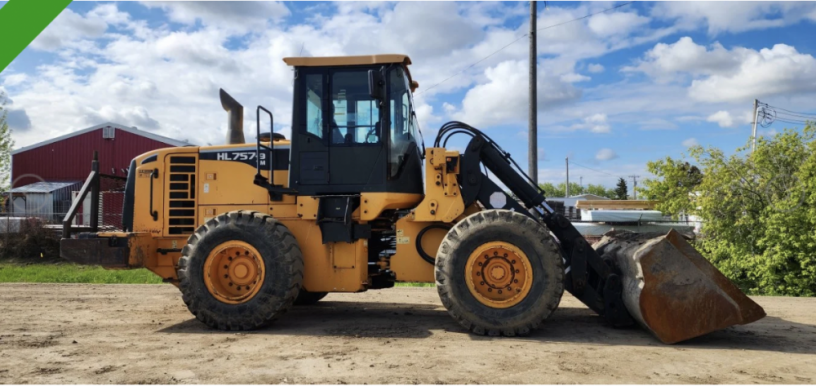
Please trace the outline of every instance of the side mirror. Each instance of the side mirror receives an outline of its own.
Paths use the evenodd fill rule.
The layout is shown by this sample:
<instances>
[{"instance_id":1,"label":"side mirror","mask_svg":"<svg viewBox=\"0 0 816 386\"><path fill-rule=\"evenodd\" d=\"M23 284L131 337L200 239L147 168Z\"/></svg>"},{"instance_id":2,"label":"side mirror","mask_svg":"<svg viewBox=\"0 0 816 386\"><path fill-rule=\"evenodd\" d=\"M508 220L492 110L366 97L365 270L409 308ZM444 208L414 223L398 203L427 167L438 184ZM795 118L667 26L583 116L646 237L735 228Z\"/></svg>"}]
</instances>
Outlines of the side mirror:
<instances>
[{"instance_id":1,"label":"side mirror","mask_svg":"<svg viewBox=\"0 0 816 386\"><path fill-rule=\"evenodd\" d=\"M383 75L381 71L375 70L368 70L368 83L369 93L372 98L380 101L384 100L385 96L384 87L385 83Z\"/></svg>"}]
</instances>

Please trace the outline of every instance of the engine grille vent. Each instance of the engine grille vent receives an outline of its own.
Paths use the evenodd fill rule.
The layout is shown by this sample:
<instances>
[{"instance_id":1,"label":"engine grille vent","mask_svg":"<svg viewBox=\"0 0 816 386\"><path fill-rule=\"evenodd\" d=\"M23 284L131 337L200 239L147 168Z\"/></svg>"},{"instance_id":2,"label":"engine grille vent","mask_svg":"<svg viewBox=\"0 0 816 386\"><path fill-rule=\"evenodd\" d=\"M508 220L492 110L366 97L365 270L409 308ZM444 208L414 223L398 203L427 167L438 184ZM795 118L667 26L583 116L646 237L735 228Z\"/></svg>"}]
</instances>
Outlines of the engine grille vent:
<instances>
[{"instance_id":1,"label":"engine grille vent","mask_svg":"<svg viewBox=\"0 0 816 386\"><path fill-rule=\"evenodd\" d=\"M168 213L165 217L167 222L166 227L170 235L190 234L195 231L196 209L195 201L196 187L196 157L192 156L171 156L169 164L168 181Z\"/></svg>"}]
</instances>

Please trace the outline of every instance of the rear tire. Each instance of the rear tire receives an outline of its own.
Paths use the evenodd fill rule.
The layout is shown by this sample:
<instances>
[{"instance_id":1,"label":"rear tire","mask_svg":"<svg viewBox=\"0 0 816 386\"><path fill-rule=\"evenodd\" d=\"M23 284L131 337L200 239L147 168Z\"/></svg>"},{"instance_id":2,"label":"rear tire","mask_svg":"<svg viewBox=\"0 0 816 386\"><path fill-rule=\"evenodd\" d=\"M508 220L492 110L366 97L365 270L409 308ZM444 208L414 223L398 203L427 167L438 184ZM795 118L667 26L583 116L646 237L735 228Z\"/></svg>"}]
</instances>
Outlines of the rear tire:
<instances>
[{"instance_id":1,"label":"rear tire","mask_svg":"<svg viewBox=\"0 0 816 386\"><path fill-rule=\"evenodd\" d=\"M435 264L435 276L437 289L442 302L452 317L466 329L478 335L505 336L525 335L537 328L557 308L563 293L564 270L562 256L547 228L524 214L506 210L486 210L466 217L450 230L440 245Z\"/></svg>"},{"instance_id":2,"label":"rear tire","mask_svg":"<svg viewBox=\"0 0 816 386\"><path fill-rule=\"evenodd\" d=\"M315 304L328 295L328 292L310 292L304 289L301 289L294 303L295 306L311 305Z\"/></svg>"},{"instance_id":3,"label":"rear tire","mask_svg":"<svg viewBox=\"0 0 816 386\"><path fill-rule=\"evenodd\" d=\"M220 215L201 226L190 236L179 261L178 275L183 299L188 308L198 320L213 328L224 330L249 330L266 326L286 312L295 300L303 279L303 258L296 239L285 226L266 214L248 211L235 211ZM235 268L232 264L241 265Z\"/></svg>"}]
</instances>

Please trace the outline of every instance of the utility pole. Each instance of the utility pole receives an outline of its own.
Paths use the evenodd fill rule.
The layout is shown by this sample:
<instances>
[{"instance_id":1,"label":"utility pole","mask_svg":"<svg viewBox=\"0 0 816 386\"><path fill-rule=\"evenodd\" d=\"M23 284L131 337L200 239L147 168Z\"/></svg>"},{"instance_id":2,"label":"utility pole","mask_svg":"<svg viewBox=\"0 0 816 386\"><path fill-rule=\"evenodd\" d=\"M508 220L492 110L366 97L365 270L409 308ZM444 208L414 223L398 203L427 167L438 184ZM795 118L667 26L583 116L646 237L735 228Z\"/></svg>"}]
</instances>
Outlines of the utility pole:
<instances>
[{"instance_id":1,"label":"utility pole","mask_svg":"<svg viewBox=\"0 0 816 386\"><path fill-rule=\"evenodd\" d=\"M758 103L759 103L757 99L755 99L754 102L754 109L752 131L752 153L755 151L756 145L757 128L758 114Z\"/></svg>"},{"instance_id":2,"label":"utility pole","mask_svg":"<svg viewBox=\"0 0 816 386\"><path fill-rule=\"evenodd\" d=\"M570 197L569 177L569 161L568 157L565 158L566 162L566 184L565 197Z\"/></svg>"},{"instance_id":3,"label":"utility pole","mask_svg":"<svg viewBox=\"0 0 816 386\"><path fill-rule=\"evenodd\" d=\"M536 9L536 1L530 1L530 21L529 44L529 95L528 140L528 171L531 178L536 186L538 183L537 160L537 68L536 23L537 12Z\"/></svg>"},{"instance_id":4,"label":"utility pole","mask_svg":"<svg viewBox=\"0 0 816 386\"><path fill-rule=\"evenodd\" d=\"M580 180L579 184L583 190L583 181L582 183L583 177L581 176L579 176L579 182Z\"/></svg>"},{"instance_id":5,"label":"utility pole","mask_svg":"<svg viewBox=\"0 0 816 386\"><path fill-rule=\"evenodd\" d=\"M634 200L637 200L637 194L636 190L637 184L637 178L641 177L637 175L631 175L628 177L632 178L633 182L633 196Z\"/></svg>"}]
</instances>

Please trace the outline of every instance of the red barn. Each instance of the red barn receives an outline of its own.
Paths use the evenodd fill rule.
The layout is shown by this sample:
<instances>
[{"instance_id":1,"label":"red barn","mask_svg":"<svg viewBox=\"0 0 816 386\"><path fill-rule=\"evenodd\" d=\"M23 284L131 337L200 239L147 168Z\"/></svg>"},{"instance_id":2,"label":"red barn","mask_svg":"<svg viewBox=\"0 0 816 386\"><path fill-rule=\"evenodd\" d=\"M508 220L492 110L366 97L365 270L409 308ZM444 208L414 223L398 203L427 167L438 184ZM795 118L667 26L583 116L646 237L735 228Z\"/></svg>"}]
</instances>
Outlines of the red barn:
<instances>
[{"instance_id":1,"label":"red barn","mask_svg":"<svg viewBox=\"0 0 816 386\"><path fill-rule=\"evenodd\" d=\"M77 191L90 172L91 161L95 150L99 155L99 173L116 176L126 177L131 160L142 153L161 148L190 145L187 143L111 122L107 122L12 151L12 181L13 211L15 215L29 216L34 215L57 221L70 205L70 197L66 198L65 192L45 192L55 186L64 186L60 190ZM121 211L121 203L116 203L117 199L109 199L101 213ZM44 205L42 197L53 197L52 208L43 209ZM37 189L26 189L26 186L35 184ZM36 200L33 195L34 191L41 194ZM29 208L35 200L37 208ZM42 184L47 183L63 183L56 185ZM122 194L110 194L112 198ZM26 195L32 195L31 199L26 199ZM104 218L103 223L110 222Z\"/></svg>"}]
</instances>

